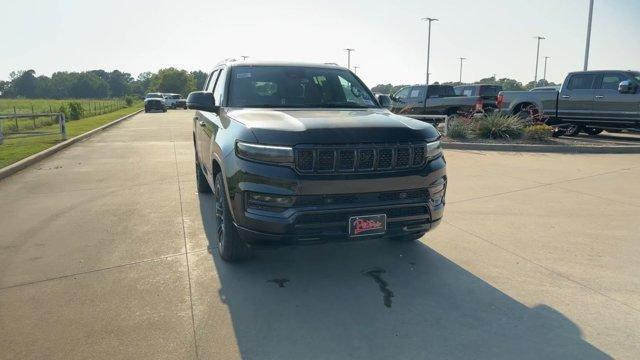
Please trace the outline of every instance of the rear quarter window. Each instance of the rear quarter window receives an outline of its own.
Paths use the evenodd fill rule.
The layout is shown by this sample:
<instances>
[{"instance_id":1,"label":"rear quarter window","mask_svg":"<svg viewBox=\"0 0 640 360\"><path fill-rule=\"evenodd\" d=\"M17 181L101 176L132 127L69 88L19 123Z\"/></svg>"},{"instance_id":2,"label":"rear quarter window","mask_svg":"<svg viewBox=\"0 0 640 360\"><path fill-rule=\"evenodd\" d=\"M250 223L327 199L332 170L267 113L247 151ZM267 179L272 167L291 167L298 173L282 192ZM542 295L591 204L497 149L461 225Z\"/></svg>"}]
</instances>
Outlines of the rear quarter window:
<instances>
[{"instance_id":1,"label":"rear quarter window","mask_svg":"<svg viewBox=\"0 0 640 360\"><path fill-rule=\"evenodd\" d=\"M502 88L498 86L481 86L480 89L480 96L497 96L500 91L502 91Z\"/></svg>"}]
</instances>

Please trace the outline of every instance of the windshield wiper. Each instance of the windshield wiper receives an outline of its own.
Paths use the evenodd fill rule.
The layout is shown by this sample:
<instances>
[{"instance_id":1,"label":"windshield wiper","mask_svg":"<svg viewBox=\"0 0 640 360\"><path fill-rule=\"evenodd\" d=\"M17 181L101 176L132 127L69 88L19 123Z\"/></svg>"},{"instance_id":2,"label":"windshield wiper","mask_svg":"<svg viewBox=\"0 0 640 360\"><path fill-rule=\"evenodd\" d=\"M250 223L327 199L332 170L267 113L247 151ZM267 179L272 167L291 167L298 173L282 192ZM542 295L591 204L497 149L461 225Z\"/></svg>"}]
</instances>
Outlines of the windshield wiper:
<instances>
[{"instance_id":1,"label":"windshield wiper","mask_svg":"<svg viewBox=\"0 0 640 360\"><path fill-rule=\"evenodd\" d=\"M362 105L352 102L327 102L329 103L309 104L308 107L327 108L371 108L368 106Z\"/></svg>"}]
</instances>

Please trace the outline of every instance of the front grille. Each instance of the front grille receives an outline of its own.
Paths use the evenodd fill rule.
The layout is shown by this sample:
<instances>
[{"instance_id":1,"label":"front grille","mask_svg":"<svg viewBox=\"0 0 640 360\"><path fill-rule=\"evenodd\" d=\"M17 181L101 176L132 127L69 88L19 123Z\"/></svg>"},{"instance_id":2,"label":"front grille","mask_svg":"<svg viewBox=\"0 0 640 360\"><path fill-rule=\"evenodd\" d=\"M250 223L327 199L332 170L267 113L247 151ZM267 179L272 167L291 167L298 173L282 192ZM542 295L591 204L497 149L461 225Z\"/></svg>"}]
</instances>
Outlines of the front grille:
<instances>
[{"instance_id":1,"label":"front grille","mask_svg":"<svg viewBox=\"0 0 640 360\"><path fill-rule=\"evenodd\" d=\"M318 153L318 167L317 167L319 171L329 171L334 169L334 166L335 154L333 150L320 150Z\"/></svg>"},{"instance_id":2,"label":"front grille","mask_svg":"<svg viewBox=\"0 0 640 360\"><path fill-rule=\"evenodd\" d=\"M313 170L314 164L314 151L312 150L300 150L297 155L298 156L297 161L297 165L300 171L309 171Z\"/></svg>"},{"instance_id":3,"label":"front grille","mask_svg":"<svg viewBox=\"0 0 640 360\"><path fill-rule=\"evenodd\" d=\"M298 171L304 173L331 173L354 172L390 171L421 167L425 162L425 143L411 144L404 144L365 144L361 145L309 146L304 145L296 147L295 152L296 157L295 166Z\"/></svg>"},{"instance_id":4,"label":"front grille","mask_svg":"<svg viewBox=\"0 0 640 360\"><path fill-rule=\"evenodd\" d=\"M355 165L355 150L347 149L349 150L339 150L338 169L338 170L342 171L353 170Z\"/></svg>"}]
</instances>

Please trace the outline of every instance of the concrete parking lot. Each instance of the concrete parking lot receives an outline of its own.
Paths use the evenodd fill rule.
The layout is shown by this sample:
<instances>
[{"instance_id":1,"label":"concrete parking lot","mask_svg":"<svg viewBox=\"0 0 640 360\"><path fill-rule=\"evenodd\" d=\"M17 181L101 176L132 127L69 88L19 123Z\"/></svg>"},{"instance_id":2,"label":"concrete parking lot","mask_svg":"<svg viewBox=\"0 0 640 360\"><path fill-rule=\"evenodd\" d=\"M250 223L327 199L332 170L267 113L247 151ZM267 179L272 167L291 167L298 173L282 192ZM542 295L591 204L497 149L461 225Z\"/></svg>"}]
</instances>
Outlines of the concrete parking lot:
<instances>
[{"instance_id":1,"label":"concrete parking lot","mask_svg":"<svg viewBox=\"0 0 640 360\"><path fill-rule=\"evenodd\" d=\"M252 261L234 264L223 263L213 249L215 241L211 195L196 194L191 136L191 112L178 110L137 116L0 182L0 359L73 359L164 358L187 359L393 359L514 359L638 359L640 353L640 155L564 155L446 151L450 180L444 224L418 242L401 244L379 241L261 250Z\"/></svg>"}]
</instances>

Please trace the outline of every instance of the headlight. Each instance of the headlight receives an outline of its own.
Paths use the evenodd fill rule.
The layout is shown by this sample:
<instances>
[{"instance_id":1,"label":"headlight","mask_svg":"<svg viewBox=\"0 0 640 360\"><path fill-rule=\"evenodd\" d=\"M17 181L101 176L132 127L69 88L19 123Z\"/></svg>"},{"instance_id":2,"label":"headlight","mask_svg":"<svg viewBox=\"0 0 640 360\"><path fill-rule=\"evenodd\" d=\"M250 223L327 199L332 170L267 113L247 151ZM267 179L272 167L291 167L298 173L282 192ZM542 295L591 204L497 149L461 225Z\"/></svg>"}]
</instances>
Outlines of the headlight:
<instances>
[{"instance_id":1,"label":"headlight","mask_svg":"<svg viewBox=\"0 0 640 360\"><path fill-rule=\"evenodd\" d=\"M427 160L428 161L432 160L442 155L442 150L441 143L438 139L438 141L431 142L427 144L427 150L426 154Z\"/></svg>"},{"instance_id":2,"label":"headlight","mask_svg":"<svg viewBox=\"0 0 640 360\"><path fill-rule=\"evenodd\" d=\"M242 142L236 142L236 154L240 157L245 159L254 161L279 164L288 165L293 164L293 152L292 148L288 147L261 145Z\"/></svg>"}]
</instances>

